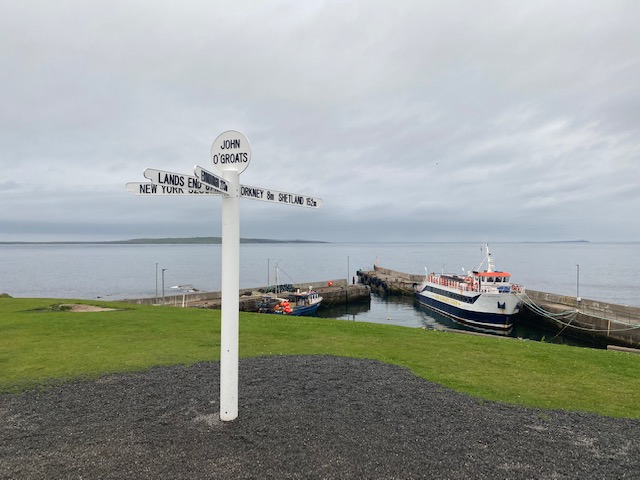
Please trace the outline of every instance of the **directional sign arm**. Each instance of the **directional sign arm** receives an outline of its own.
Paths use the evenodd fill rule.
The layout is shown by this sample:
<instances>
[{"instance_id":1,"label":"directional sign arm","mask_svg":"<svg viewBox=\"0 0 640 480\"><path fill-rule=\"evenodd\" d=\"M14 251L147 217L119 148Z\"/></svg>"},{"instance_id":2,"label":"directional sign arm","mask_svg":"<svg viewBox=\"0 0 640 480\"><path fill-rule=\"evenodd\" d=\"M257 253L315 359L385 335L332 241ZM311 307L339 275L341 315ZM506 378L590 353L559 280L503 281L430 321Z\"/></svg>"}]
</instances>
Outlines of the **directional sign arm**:
<instances>
[{"instance_id":1,"label":"directional sign arm","mask_svg":"<svg viewBox=\"0 0 640 480\"><path fill-rule=\"evenodd\" d=\"M204 184L223 194L229 194L229 187L227 182L223 178L216 175L206 170L201 167L196 165L194 168L194 172L198 180Z\"/></svg>"},{"instance_id":2,"label":"directional sign arm","mask_svg":"<svg viewBox=\"0 0 640 480\"><path fill-rule=\"evenodd\" d=\"M189 188L173 186L161 185L150 182L128 182L126 185L126 189L135 195L147 196L166 195L219 195L219 192L215 191L211 188L205 189Z\"/></svg>"},{"instance_id":3,"label":"directional sign arm","mask_svg":"<svg viewBox=\"0 0 640 480\"><path fill-rule=\"evenodd\" d=\"M240 197L280 204L297 206L311 208L321 208L324 201L320 198L294 193L278 191L277 190L245 185L240 185Z\"/></svg>"},{"instance_id":4,"label":"directional sign arm","mask_svg":"<svg viewBox=\"0 0 640 480\"><path fill-rule=\"evenodd\" d=\"M159 186L161 190L165 193L177 192L179 194L181 189L193 193L198 190L204 193L219 193L218 190L203 184L194 176L148 168L144 172L144 176L155 184Z\"/></svg>"}]
</instances>

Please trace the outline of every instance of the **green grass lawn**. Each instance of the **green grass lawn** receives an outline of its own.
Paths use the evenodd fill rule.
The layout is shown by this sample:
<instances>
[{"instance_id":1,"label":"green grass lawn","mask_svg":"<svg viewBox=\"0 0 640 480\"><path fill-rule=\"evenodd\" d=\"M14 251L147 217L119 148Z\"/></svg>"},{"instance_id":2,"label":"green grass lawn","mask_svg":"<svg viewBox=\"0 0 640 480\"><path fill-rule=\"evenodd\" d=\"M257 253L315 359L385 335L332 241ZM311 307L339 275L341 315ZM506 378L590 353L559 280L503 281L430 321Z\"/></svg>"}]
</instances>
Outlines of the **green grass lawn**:
<instances>
[{"instance_id":1,"label":"green grass lawn","mask_svg":"<svg viewBox=\"0 0 640 480\"><path fill-rule=\"evenodd\" d=\"M319 354L374 359L407 367L418 376L479 398L535 407L588 411L610 416L640 418L640 356L628 353L509 339L480 337L402 327L304 317L287 317L240 313L240 355L244 357L274 355ZM79 302L121 309L107 312L74 312L51 309L52 305L72 302L60 300L0 298L0 393L6 393L82 378L94 378L107 373L141 370L160 365L188 364L219 359L220 311L131 305L108 302Z\"/></svg>"}]
</instances>

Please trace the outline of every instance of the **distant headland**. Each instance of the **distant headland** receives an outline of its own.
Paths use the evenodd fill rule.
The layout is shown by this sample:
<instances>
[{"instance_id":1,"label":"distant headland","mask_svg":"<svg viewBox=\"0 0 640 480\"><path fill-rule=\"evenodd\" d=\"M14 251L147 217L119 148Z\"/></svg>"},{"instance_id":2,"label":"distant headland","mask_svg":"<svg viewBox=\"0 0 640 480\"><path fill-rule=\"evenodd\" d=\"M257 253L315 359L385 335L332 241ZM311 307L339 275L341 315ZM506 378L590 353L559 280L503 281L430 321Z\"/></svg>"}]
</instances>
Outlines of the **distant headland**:
<instances>
[{"instance_id":1,"label":"distant headland","mask_svg":"<svg viewBox=\"0 0 640 480\"><path fill-rule=\"evenodd\" d=\"M140 238L124 240L98 241L48 241L26 242L17 241L13 242L0 242L0 244L12 244L17 245L42 244L46 245L65 244L139 244L221 244L221 237L169 237L165 238ZM293 240L261 239L251 238L241 238L239 243L250 244L312 244L329 243L329 242L309 240L301 240L299 239Z\"/></svg>"}]
</instances>

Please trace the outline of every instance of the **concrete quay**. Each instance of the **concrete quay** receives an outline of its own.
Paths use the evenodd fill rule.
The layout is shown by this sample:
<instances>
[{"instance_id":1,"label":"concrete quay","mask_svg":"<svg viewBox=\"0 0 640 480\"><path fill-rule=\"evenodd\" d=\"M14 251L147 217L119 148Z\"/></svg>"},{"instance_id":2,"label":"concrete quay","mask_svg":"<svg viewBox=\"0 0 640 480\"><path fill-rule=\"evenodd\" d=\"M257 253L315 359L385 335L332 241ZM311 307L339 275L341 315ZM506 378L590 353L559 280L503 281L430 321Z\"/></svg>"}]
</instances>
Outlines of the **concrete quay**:
<instances>
[{"instance_id":1,"label":"concrete quay","mask_svg":"<svg viewBox=\"0 0 640 480\"><path fill-rule=\"evenodd\" d=\"M566 296L531 290L526 290L526 296L533 302L534 306L527 305L522 314L523 321L555 330L580 338L598 343L619 345L636 349L640 348L640 308L615 304L571 296ZM546 311L541 313L536 306Z\"/></svg>"},{"instance_id":2,"label":"concrete quay","mask_svg":"<svg viewBox=\"0 0 640 480\"><path fill-rule=\"evenodd\" d=\"M605 302L530 290L526 290L523 300L525 307L519 316L518 321L557 332L605 345L612 344L636 349L640 348L640 308L613 304ZM414 285L423 282L424 275L414 275L376 266L373 271L357 271L359 281L382 293L414 296Z\"/></svg>"},{"instance_id":3,"label":"concrete quay","mask_svg":"<svg viewBox=\"0 0 640 480\"><path fill-rule=\"evenodd\" d=\"M370 301L371 288L361 284L349 285L345 279L332 280L300 283L292 285L294 291L298 289L305 292L311 285L323 298L322 306L326 307L354 302ZM189 307L221 309L221 292L198 292L167 295L158 298L156 303L156 297L123 300L123 302L144 305L152 305L156 304L179 307ZM247 288L239 290L239 311L258 312L257 304L268 290L274 287L265 287Z\"/></svg>"}]
</instances>

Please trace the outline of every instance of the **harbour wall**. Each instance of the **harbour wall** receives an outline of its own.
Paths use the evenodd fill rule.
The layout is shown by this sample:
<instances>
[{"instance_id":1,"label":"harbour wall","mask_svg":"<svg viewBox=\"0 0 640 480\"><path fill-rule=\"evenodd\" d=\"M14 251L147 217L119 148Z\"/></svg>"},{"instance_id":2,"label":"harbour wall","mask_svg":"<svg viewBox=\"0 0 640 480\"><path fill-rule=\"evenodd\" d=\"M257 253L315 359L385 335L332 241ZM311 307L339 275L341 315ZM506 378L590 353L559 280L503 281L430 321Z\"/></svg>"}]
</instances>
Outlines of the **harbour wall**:
<instances>
[{"instance_id":1,"label":"harbour wall","mask_svg":"<svg viewBox=\"0 0 640 480\"><path fill-rule=\"evenodd\" d=\"M618 345L635 348L640 348L640 308L615 304L572 296L567 296L532 290L527 290L526 295L534 304L553 314L547 315L539 312L534 308L529 307L524 309L522 316L522 320L527 323L531 323L567 333L580 338L598 343L612 343ZM564 312L566 315L558 315Z\"/></svg>"},{"instance_id":2,"label":"harbour wall","mask_svg":"<svg viewBox=\"0 0 640 480\"><path fill-rule=\"evenodd\" d=\"M374 271L358 271L357 274L359 283L368 285L373 289L378 289L390 294L409 295L413 296L413 288L414 284L419 284L424 280L424 275L418 275L395 271L390 269L379 267L375 267Z\"/></svg>"},{"instance_id":3,"label":"harbour wall","mask_svg":"<svg viewBox=\"0 0 640 480\"><path fill-rule=\"evenodd\" d=\"M290 285L294 291L298 289L302 291L307 290L311 285L323 298L322 306L328 306L339 305L344 303L370 301L370 287L361 284L349 285L346 279L339 279L326 281L307 282ZM221 305L221 292L196 292L166 295L157 299L153 297L123 300L123 302L142 305L163 305L181 307L194 307L219 309ZM240 311L254 312L258 310L257 305L264 293L270 290L273 291L273 286L269 287L261 287L241 289L239 293L239 307Z\"/></svg>"},{"instance_id":4,"label":"harbour wall","mask_svg":"<svg viewBox=\"0 0 640 480\"><path fill-rule=\"evenodd\" d=\"M520 315L519 321L558 332L604 345L611 344L640 349L640 308L615 304L599 301L538 291L526 290L525 307ZM359 281L384 294L413 295L414 285L419 284L423 281L425 275L413 275L377 266L373 271L357 271Z\"/></svg>"}]
</instances>

